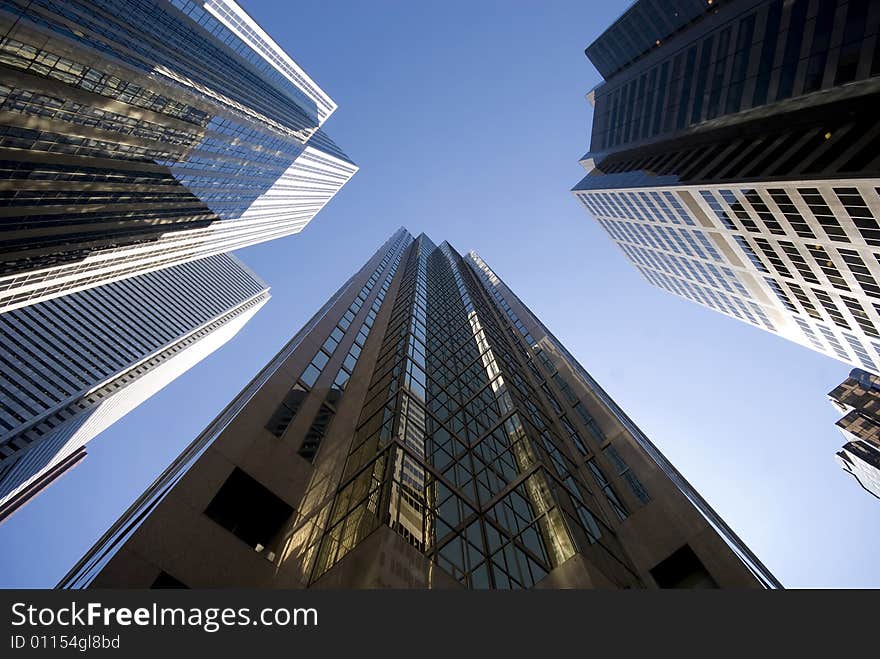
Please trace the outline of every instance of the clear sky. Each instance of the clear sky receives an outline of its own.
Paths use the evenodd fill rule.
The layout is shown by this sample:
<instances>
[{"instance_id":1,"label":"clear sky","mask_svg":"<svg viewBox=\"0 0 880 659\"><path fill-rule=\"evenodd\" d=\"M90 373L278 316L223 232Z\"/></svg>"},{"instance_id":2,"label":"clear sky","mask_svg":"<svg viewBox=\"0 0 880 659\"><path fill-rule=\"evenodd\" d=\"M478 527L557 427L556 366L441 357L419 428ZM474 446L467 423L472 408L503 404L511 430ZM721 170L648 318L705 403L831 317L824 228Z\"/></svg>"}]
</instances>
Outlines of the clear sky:
<instances>
[{"instance_id":1,"label":"clear sky","mask_svg":"<svg viewBox=\"0 0 880 659\"><path fill-rule=\"evenodd\" d=\"M587 150L591 115L584 94L601 80L582 50L629 5L628 0L459 1L240 0L242 5L340 105L324 127L362 169L302 233L237 253L271 285L273 298L234 340L90 443L88 459L0 527L0 586L52 587L104 531L351 274L401 225L466 251L475 248L611 394L787 587L880 587L880 504L839 468L832 457L844 440L833 425L839 415L824 396L848 375L849 366L652 287L644 281L568 191L584 175L577 159Z\"/></svg>"}]
</instances>

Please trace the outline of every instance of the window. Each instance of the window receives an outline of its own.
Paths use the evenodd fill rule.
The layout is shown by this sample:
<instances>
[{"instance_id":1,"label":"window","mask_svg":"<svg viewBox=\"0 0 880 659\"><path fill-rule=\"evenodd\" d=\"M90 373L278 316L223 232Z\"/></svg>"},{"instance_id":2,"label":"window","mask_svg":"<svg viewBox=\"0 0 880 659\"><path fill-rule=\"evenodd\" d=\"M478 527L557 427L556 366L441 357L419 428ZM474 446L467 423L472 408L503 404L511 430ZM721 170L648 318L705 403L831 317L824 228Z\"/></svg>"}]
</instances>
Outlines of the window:
<instances>
[{"instance_id":1,"label":"window","mask_svg":"<svg viewBox=\"0 0 880 659\"><path fill-rule=\"evenodd\" d=\"M867 243L874 246L880 245L880 227L858 190L854 188L834 188L834 192Z\"/></svg>"},{"instance_id":2,"label":"window","mask_svg":"<svg viewBox=\"0 0 880 659\"><path fill-rule=\"evenodd\" d=\"M281 437L289 425L295 417L303 401L309 393L304 388L299 385L295 385L288 393L264 427L277 437Z\"/></svg>"},{"instance_id":3,"label":"window","mask_svg":"<svg viewBox=\"0 0 880 659\"><path fill-rule=\"evenodd\" d=\"M815 188L799 188L798 191L803 199L807 204L819 223L825 231L831 240L842 242L850 242L849 238L828 206L819 190Z\"/></svg>"},{"instance_id":4,"label":"window","mask_svg":"<svg viewBox=\"0 0 880 659\"><path fill-rule=\"evenodd\" d=\"M865 311L863 307L858 300L841 295L840 297L849 309L863 331L870 336L880 338L880 334L877 330Z\"/></svg>"},{"instance_id":5,"label":"window","mask_svg":"<svg viewBox=\"0 0 880 659\"><path fill-rule=\"evenodd\" d=\"M781 68L779 78L777 92L775 100L781 100L791 96L798 64L807 12L808 0L795 0L791 9ZM777 38L778 34L774 33L772 38Z\"/></svg>"},{"instance_id":6,"label":"window","mask_svg":"<svg viewBox=\"0 0 880 659\"><path fill-rule=\"evenodd\" d=\"M770 242L763 238L759 237L753 237L753 239L777 272L782 276L790 279L792 276L790 272L780 256L774 249Z\"/></svg>"},{"instance_id":7,"label":"window","mask_svg":"<svg viewBox=\"0 0 880 659\"><path fill-rule=\"evenodd\" d=\"M789 242L780 240L779 244L782 249L788 256L803 278L810 283L818 284L820 283L810 268L807 262L794 244Z\"/></svg>"},{"instance_id":8,"label":"window","mask_svg":"<svg viewBox=\"0 0 880 659\"><path fill-rule=\"evenodd\" d=\"M807 248L819 265L825 275L834 287L842 290L849 291L849 287L846 282L841 273L837 268L825 248L820 245L807 244Z\"/></svg>"},{"instance_id":9,"label":"window","mask_svg":"<svg viewBox=\"0 0 880 659\"><path fill-rule=\"evenodd\" d=\"M850 328L848 323L831 297L822 289L812 289L812 291L837 326L848 329Z\"/></svg>"},{"instance_id":10,"label":"window","mask_svg":"<svg viewBox=\"0 0 880 659\"><path fill-rule=\"evenodd\" d=\"M333 353L338 345L338 340L331 334L327 339L322 346L322 349L329 354ZM335 329L334 332L338 330L338 328Z\"/></svg>"},{"instance_id":11,"label":"window","mask_svg":"<svg viewBox=\"0 0 880 659\"><path fill-rule=\"evenodd\" d=\"M617 471L622 480L626 482L635 497L642 503L647 503L651 500L648 492L628 465L622 458L613 446L609 445L602 451L605 456Z\"/></svg>"},{"instance_id":12,"label":"window","mask_svg":"<svg viewBox=\"0 0 880 659\"><path fill-rule=\"evenodd\" d=\"M322 403L298 451L299 455L312 462L325 435L328 427L335 413L333 409L325 403Z\"/></svg>"},{"instance_id":13,"label":"window","mask_svg":"<svg viewBox=\"0 0 880 659\"><path fill-rule=\"evenodd\" d=\"M539 360L548 373L554 373L556 369L551 360L543 351L537 349L536 355Z\"/></svg>"},{"instance_id":14,"label":"window","mask_svg":"<svg viewBox=\"0 0 880 659\"><path fill-rule=\"evenodd\" d=\"M574 444L581 454L586 455L589 453L579 434L567 417L564 415L560 417L560 421Z\"/></svg>"},{"instance_id":15,"label":"window","mask_svg":"<svg viewBox=\"0 0 880 659\"><path fill-rule=\"evenodd\" d=\"M563 413L563 410L556 398L546 383L542 383L541 388L550 403L557 415Z\"/></svg>"},{"instance_id":16,"label":"window","mask_svg":"<svg viewBox=\"0 0 880 659\"><path fill-rule=\"evenodd\" d=\"M574 403L578 403L578 398L566 380L558 373L551 376L557 385L569 402Z\"/></svg>"},{"instance_id":17,"label":"window","mask_svg":"<svg viewBox=\"0 0 880 659\"><path fill-rule=\"evenodd\" d=\"M581 420L593 436L597 443L602 444L605 440L604 434L595 421L585 408L582 403L579 403L573 407L578 414Z\"/></svg>"},{"instance_id":18,"label":"window","mask_svg":"<svg viewBox=\"0 0 880 659\"><path fill-rule=\"evenodd\" d=\"M319 369L312 364L310 364L303 373L300 379L310 387L314 386L314 385L321 373L320 369Z\"/></svg>"},{"instance_id":19,"label":"window","mask_svg":"<svg viewBox=\"0 0 880 659\"><path fill-rule=\"evenodd\" d=\"M869 0L850 0L847 7L847 12L840 51L838 58L836 74L834 82L835 86L855 80L866 23L869 4Z\"/></svg>"},{"instance_id":20,"label":"window","mask_svg":"<svg viewBox=\"0 0 880 659\"><path fill-rule=\"evenodd\" d=\"M344 389L351 375L345 368L340 368L338 373L334 382L334 386L340 390Z\"/></svg>"},{"instance_id":21,"label":"window","mask_svg":"<svg viewBox=\"0 0 880 659\"><path fill-rule=\"evenodd\" d=\"M798 309L787 295L778 282L768 277L765 280L772 290L787 309L793 312L797 313Z\"/></svg>"},{"instance_id":22,"label":"window","mask_svg":"<svg viewBox=\"0 0 880 659\"><path fill-rule=\"evenodd\" d=\"M756 268L760 271L769 274L769 271L743 236L738 235L734 235L734 238L738 244L746 254L749 259Z\"/></svg>"},{"instance_id":23,"label":"window","mask_svg":"<svg viewBox=\"0 0 880 659\"><path fill-rule=\"evenodd\" d=\"M589 460L586 464L593 475L594 479L603 491L608 502L620 520L623 521L627 519L628 514L626 509L615 492L602 471L596 464L594 460Z\"/></svg>"},{"instance_id":24,"label":"window","mask_svg":"<svg viewBox=\"0 0 880 659\"><path fill-rule=\"evenodd\" d=\"M292 507L278 497L259 482L242 470L236 467L205 510L207 516L257 551L261 551L270 544L293 512Z\"/></svg>"},{"instance_id":25,"label":"window","mask_svg":"<svg viewBox=\"0 0 880 659\"><path fill-rule=\"evenodd\" d=\"M754 189L745 189L741 191L746 199L771 233L779 235L785 235L785 231L779 223L762 198L759 191Z\"/></svg>"},{"instance_id":26,"label":"window","mask_svg":"<svg viewBox=\"0 0 880 659\"><path fill-rule=\"evenodd\" d=\"M719 588L717 583L690 547L686 544L649 571L659 587L669 589L680 588L684 589Z\"/></svg>"},{"instance_id":27,"label":"window","mask_svg":"<svg viewBox=\"0 0 880 659\"><path fill-rule=\"evenodd\" d=\"M319 350L313 359L312 363L318 370L322 370L329 360L329 355L324 352Z\"/></svg>"},{"instance_id":28,"label":"window","mask_svg":"<svg viewBox=\"0 0 880 659\"><path fill-rule=\"evenodd\" d=\"M801 237L813 239L816 238L811 229L800 213L787 193L784 189L768 189L770 195L797 234Z\"/></svg>"},{"instance_id":29,"label":"window","mask_svg":"<svg viewBox=\"0 0 880 659\"><path fill-rule=\"evenodd\" d=\"M868 268L857 252L853 250L839 249L838 251L845 262L862 288L869 296L880 298L880 287Z\"/></svg>"}]
</instances>

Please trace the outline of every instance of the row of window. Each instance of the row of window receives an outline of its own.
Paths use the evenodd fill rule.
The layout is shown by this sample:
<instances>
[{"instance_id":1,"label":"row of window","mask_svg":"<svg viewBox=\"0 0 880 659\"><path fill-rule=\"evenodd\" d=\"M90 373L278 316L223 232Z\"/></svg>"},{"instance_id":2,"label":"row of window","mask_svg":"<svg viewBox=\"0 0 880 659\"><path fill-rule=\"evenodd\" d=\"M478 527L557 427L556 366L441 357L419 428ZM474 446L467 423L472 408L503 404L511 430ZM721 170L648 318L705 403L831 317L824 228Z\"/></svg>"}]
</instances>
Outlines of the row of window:
<instances>
[{"instance_id":1,"label":"row of window","mask_svg":"<svg viewBox=\"0 0 880 659\"><path fill-rule=\"evenodd\" d=\"M760 327L775 331L775 327L763 309L758 303L735 296L728 295L723 292L674 276L670 276L666 274L638 264L637 268L646 280L658 287L700 304Z\"/></svg>"},{"instance_id":2,"label":"row of window","mask_svg":"<svg viewBox=\"0 0 880 659\"><path fill-rule=\"evenodd\" d=\"M618 453L610 444L603 446L606 442L606 437L594 419L587 411L583 403L566 380L562 376L546 353L540 349L535 351L536 357L577 414L581 422L602 449L602 453L617 470L619 475L632 491L637 500L643 504L651 501L647 491ZM626 508L594 459L590 458L586 464L612 509L622 522L628 515ZM554 395L549 390L546 384L542 384L542 390L550 401L559 418L560 423L582 455L589 456L590 453L581 440L579 434L570 421Z\"/></svg>"},{"instance_id":3,"label":"row of window","mask_svg":"<svg viewBox=\"0 0 880 659\"><path fill-rule=\"evenodd\" d=\"M865 35L870 3L865 0L848 0L843 11L836 11L842 0L819 0L815 17L808 18L809 0L773 0L757 11L728 21L685 48L677 49L639 76L616 85L613 77L597 94L592 148L597 151L690 126L704 120L819 90L824 85L839 85L863 76L880 74L880 59L872 54L870 35ZM808 52L801 58L805 33L810 37ZM859 72L859 63L864 55L865 65ZM600 63L607 63L599 49Z\"/></svg>"},{"instance_id":4,"label":"row of window","mask_svg":"<svg viewBox=\"0 0 880 659\"><path fill-rule=\"evenodd\" d=\"M334 379L333 387L330 388L298 452L301 456L310 461L314 460L321 442L335 413L336 406L341 395L357 364L359 357L364 346L396 272L402 255L400 250L393 262L375 299Z\"/></svg>"},{"instance_id":5,"label":"row of window","mask_svg":"<svg viewBox=\"0 0 880 659\"><path fill-rule=\"evenodd\" d=\"M797 315L791 316L814 347L823 352L827 352L827 347L813 330L813 326L818 328L835 354L840 358L848 362L852 362L852 358L831 329L819 323L826 320L804 288L793 282L780 282L768 277L764 279L785 308L796 314L805 314L813 319L813 325ZM856 299L841 295L841 299L849 310L858 327L868 336L880 338L876 325L866 312L864 306ZM833 323L843 330L853 330L852 325L825 290L812 288L810 290ZM861 339L845 331L841 332L864 368L875 369L874 363ZM872 342L874 348L880 355L880 343ZM875 303L875 308L880 314L880 308Z\"/></svg>"},{"instance_id":6,"label":"row of window","mask_svg":"<svg viewBox=\"0 0 880 659\"><path fill-rule=\"evenodd\" d=\"M0 316L0 334L4 339L0 354L6 360L8 372L20 378L15 382L8 380L7 385L15 394L10 400L28 401L28 421L56 404L88 389L166 345L172 344L220 314L243 303L262 289L263 285L226 256L214 256L194 262L47 301L42 304L11 311Z\"/></svg>"},{"instance_id":7,"label":"row of window","mask_svg":"<svg viewBox=\"0 0 880 659\"><path fill-rule=\"evenodd\" d=\"M792 198L793 191L779 188L771 188L766 190L750 189L739 189L740 198L733 189L701 190L700 195L717 219L729 230L760 234L767 233L783 236L792 234L804 239L815 240L818 232L813 229L809 221L810 213L831 241L848 243L852 240L818 188L796 188L800 201L809 209L809 213L800 209ZM833 192L862 239L870 246L880 246L880 228L861 192L855 187L834 187ZM770 208L766 199L760 195L766 192L779 209L778 213ZM755 220L755 216L761 219L765 228L759 227Z\"/></svg>"},{"instance_id":8,"label":"row of window","mask_svg":"<svg viewBox=\"0 0 880 659\"><path fill-rule=\"evenodd\" d=\"M660 191L578 192L577 196L595 217L606 217L622 219L635 219L652 222L670 223L679 225L696 226L695 222L674 192L668 190Z\"/></svg>"},{"instance_id":9,"label":"row of window","mask_svg":"<svg viewBox=\"0 0 880 659\"><path fill-rule=\"evenodd\" d=\"M494 298L523 336L532 350L559 390L576 412L581 422L600 447L606 440L604 433L587 410L572 387L558 371L549 356L539 348L519 318L499 290L497 285L498 281L486 263L475 254L471 254L472 262L476 264L475 270L483 281L485 288L492 293ZM590 454L578 432L565 413L563 408L545 381L540 383L541 389L573 444L582 455L586 456ZM639 501L645 503L649 500L648 493L628 467L620 471L620 475L627 474L624 478ZM621 519L625 519L627 512L607 482L600 484L610 504ZM597 472L605 480L594 460L589 460L589 468L596 478ZM538 381L544 380L529 360L529 364ZM618 460L614 467L625 464L615 450L613 454Z\"/></svg>"},{"instance_id":10,"label":"row of window","mask_svg":"<svg viewBox=\"0 0 880 659\"><path fill-rule=\"evenodd\" d=\"M713 287L731 294L737 294L751 301L752 296L747 290L731 268L697 260L680 257L675 255L657 251L640 245L632 245L618 241L618 245L631 261L636 264L664 272L670 275Z\"/></svg>"},{"instance_id":11,"label":"row of window","mask_svg":"<svg viewBox=\"0 0 880 659\"><path fill-rule=\"evenodd\" d=\"M383 278L383 283L339 370L298 450L299 454L310 462L314 460L321 442L335 413L335 409L344 388L353 371L392 280L409 239L408 234L402 234L389 249L386 255L376 268L317 352L266 424L266 428L276 436L281 437L296 416L303 402L318 379L378 281Z\"/></svg>"}]
</instances>

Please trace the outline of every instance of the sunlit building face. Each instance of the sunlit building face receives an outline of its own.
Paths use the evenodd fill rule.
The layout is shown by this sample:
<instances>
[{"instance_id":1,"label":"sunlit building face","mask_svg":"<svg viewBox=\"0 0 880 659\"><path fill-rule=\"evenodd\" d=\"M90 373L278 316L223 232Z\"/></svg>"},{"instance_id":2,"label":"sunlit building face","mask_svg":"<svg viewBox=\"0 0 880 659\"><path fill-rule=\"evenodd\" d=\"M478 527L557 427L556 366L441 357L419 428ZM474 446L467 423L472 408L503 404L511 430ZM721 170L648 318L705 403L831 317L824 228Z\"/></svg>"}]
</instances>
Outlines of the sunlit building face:
<instances>
[{"instance_id":1,"label":"sunlit building face","mask_svg":"<svg viewBox=\"0 0 880 659\"><path fill-rule=\"evenodd\" d=\"M72 0L68 2L10 0L0 6L0 70L0 184L9 221L0 222L0 311L25 306L51 297L299 232L358 169L320 128L337 106L273 40L233 2L226 0Z\"/></svg>"}]
</instances>

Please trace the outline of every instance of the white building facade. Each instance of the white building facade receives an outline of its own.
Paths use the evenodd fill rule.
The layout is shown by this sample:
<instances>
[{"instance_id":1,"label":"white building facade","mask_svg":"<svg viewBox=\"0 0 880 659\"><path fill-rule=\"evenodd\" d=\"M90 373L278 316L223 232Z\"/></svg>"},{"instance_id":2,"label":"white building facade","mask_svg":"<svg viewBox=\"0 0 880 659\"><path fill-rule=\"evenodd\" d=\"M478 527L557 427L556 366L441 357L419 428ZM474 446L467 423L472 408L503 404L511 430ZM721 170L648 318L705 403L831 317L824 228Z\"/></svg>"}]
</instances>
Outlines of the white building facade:
<instances>
[{"instance_id":1,"label":"white building facade","mask_svg":"<svg viewBox=\"0 0 880 659\"><path fill-rule=\"evenodd\" d=\"M49 474L83 454L86 443L231 339L269 299L268 288L239 261L228 255L218 255L97 287L0 315L0 516L0 521L37 493Z\"/></svg>"},{"instance_id":2,"label":"white building facade","mask_svg":"<svg viewBox=\"0 0 880 659\"><path fill-rule=\"evenodd\" d=\"M876 372L880 363L880 283L880 199L877 179L820 180L712 185L664 185L660 176L657 185L617 188L605 186L615 180L613 175L586 177L573 192L649 283L665 290L791 340L849 364Z\"/></svg>"}]
</instances>

